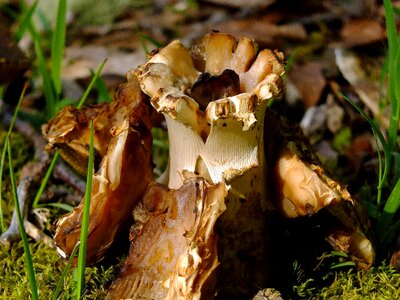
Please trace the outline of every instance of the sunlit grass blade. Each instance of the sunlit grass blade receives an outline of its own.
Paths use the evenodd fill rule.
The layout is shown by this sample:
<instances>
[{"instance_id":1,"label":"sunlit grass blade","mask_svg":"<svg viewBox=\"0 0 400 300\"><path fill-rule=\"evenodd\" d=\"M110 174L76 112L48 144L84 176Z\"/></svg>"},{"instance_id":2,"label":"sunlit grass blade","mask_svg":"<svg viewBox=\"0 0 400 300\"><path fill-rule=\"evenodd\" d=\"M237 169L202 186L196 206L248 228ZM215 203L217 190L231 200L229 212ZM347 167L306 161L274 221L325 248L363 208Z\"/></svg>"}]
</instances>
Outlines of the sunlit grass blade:
<instances>
[{"instance_id":1,"label":"sunlit grass blade","mask_svg":"<svg viewBox=\"0 0 400 300\"><path fill-rule=\"evenodd\" d=\"M56 110L57 112L63 108L64 107L68 105L74 105L79 101L77 100L72 99L64 98L60 100L59 100L56 105Z\"/></svg>"},{"instance_id":2,"label":"sunlit grass blade","mask_svg":"<svg viewBox=\"0 0 400 300\"><path fill-rule=\"evenodd\" d=\"M399 124L398 123L399 117L398 117L400 102L399 104L400 98L396 98L396 84L399 84L400 79L395 77L398 72L399 65L397 64L399 60L398 57L398 51L399 39L397 34L396 25L394 17L393 7L390 0L384 0L385 15L387 35L388 41L388 96L390 100L391 108L388 136L389 137L388 141L389 147L392 151L395 147L397 134Z\"/></svg>"},{"instance_id":3,"label":"sunlit grass blade","mask_svg":"<svg viewBox=\"0 0 400 300\"><path fill-rule=\"evenodd\" d=\"M387 178L390 166L389 165L389 158L391 154L390 153L387 143L381 131L375 121L370 118L358 105L349 98L345 96L343 96L346 101L348 101L362 116L370 125L372 129L374 134L378 139L382 146L384 153L385 158L384 160L384 164L383 173L381 177L380 175L378 190L381 190ZM381 167L381 162L382 160L380 156L380 153L378 152L380 164ZM379 198L377 202L380 202Z\"/></svg>"},{"instance_id":4,"label":"sunlit grass blade","mask_svg":"<svg viewBox=\"0 0 400 300\"><path fill-rule=\"evenodd\" d=\"M383 236L389 233L387 233L387 229L390 225L393 218L396 212L399 210L400 206L400 180L399 178L396 184L390 194L384 208L381 218L379 219L378 228L378 236L384 237Z\"/></svg>"},{"instance_id":5,"label":"sunlit grass blade","mask_svg":"<svg viewBox=\"0 0 400 300\"><path fill-rule=\"evenodd\" d=\"M101 73L104 67L107 60L106 58L99 67L92 78L92 79L89 85L84 94L81 98L77 106L77 108L79 108L83 105L87 98L97 79Z\"/></svg>"},{"instance_id":6,"label":"sunlit grass blade","mask_svg":"<svg viewBox=\"0 0 400 300\"><path fill-rule=\"evenodd\" d=\"M392 85L394 88L394 98L390 100L391 106L391 115L389 127L389 135L392 140L391 146L391 150L394 151L396 146L398 133L400 113L400 43L397 43L396 55L393 62L394 66L393 74L388 75L393 78L392 81Z\"/></svg>"},{"instance_id":7,"label":"sunlit grass blade","mask_svg":"<svg viewBox=\"0 0 400 300\"><path fill-rule=\"evenodd\" d=\"M17 214L19 227L23 245L25 257L26 265L27 272L31 289L32 299L39 299L37 286L36 284L35 273L31 255L28 241L24 225L23 219L19 205L16 184L13 167L12 157L10 144L10 140L8 138L6 141L9 161L9 165L10 177L15 208Z\"/></svg>"},{"instance_id":8,"label":"sunlit grass blade","mask_svg":"<svg viewBox=\"0 0 400 300\"><path fill-rule=\"evenodd\" d=\"M99 76L95 82L95 86L98 94L98 101L96 102L112 102L112 98L103 79ZM92 78L95 74L92 70L91 72Z\"/></svg>"},{"instance_id":9,"label":"sunlit grass blade","mask_svg":"<svg viewBox=\"0 0 400 300\"><path fill-rule=\"evenodd\" d=\"M62 286L64 282L65 277L69 270L71 266L72 262L76 255L77 251L79 248L79 241L78 241L73 250L63 271L58 282L53 295L53 300L57 300Z\"/></svg>"},{"instance_id":10,"label":"sunlit grass blade","mask_svg":"<svg viewBox=\"0 0 400 300\"><path fill-rule=\"evenodd\" d=\"M66 0L58 0L58 8L56 21L55 28L53 34L52 40L51 55L51 75L53 82L56 96L56 100L59 99L62 87L61 78L61 73L62 61L64 50L65 45L66 27L66 19L67 5Z\"/></svg>"},{"instance_id":11,"label":"sunlit grass blade","mask_svg":"<svg viewBox=\"0 0 400 300\"><path fill-rule=\"evenodd\" d=\"M84 208L83 212L81 225L80 244L78 258L78 269L77 292L77 299L80 299L82 294L85 283L86 252L89 220L90 206L91 199L92 181L92 175L94 163L94 131L93 120L90 123L90 136L89 157L86 188L84 203Z\"/></svg>"},{"instance_id":12,"label":"sunlit grass blade","mask_svg":"<svg viewBox=\"0 0 400 300\"><path fill-rule=\"evenodd\" d=\"M284 76L287 77L296 59L302 48L300 47L296 47L289 56L286 61L285 68L285 72Z\"/></svg>"},{"instance_id":13,"label":"sunlit grass blade","mask_svg":"<svg viewBox=\"0 0 400 300\"><path fill-rule=\"evenodd\" d=\"M393 7L391 2L393 1L389 0L383 0L385 12L385 19L387 32L387 36L389 45L389 57L394 57L396 48L397 38L396 23L395 23Z\"/></svg>"},{"instance_id":14,"label":"sunlit grass blade","mask_svg":"<svg viewBox=\"0 0 400 300\"><path fill-rule=\"evenodd\" d=\"M138 30L136 30L136 34L142 47L146 54L149 54L150 52L150 51L146 44L146 41L148 41L158 48L162 47L163 45L163 44L156 40L152 38L148 35Z\"/></svg>"},{"instance_id":15,"label":"sunlit grass blade","mask_svg":"<svg viewBox=\"0 0 400 300\"><path fill-rule=\"evenodd\" d=\"M22 17L19 25L17 30L14 35L16 41L19 41L22 37L26 31L32 23L31 21L34 13L38 4L38 0L36 0L31 6L28 10L25 11Z\"/></svg>"},{"instance_id":16,"label":"sunlit grass blade","mask_svg":"<svg viewBox=\"0 0 400 300\"><path fill-rule=\"evenodd\" d=\"M43 91L45 96L46 102L46 115L48 119L55 115L55 111L56 99L55 94L54 87L52 82L50 73L46 65L46 62L42 50L40 43L40 38L36 31L31 26L31 34L34 41L34 45L38 67L39 72L42 79Z\"/></svg>"},{"instance_id":17,"label":"sunlit grass blade","mask_svg":"<svg viewBox=\"0 0 400 300\"><path fill-rule=\"evenodd\" d=\"M19 99L16 107L7 133L5 142L2 151L1 159L0 164L0 233L4 232L5 230L4 222L3 218L2 201L2 178L4 166L6 151L7 149L6 144L9 139L15 123L17 115L21 105L28 85L27 86L27 82L24 86Z\"/></svg>"},{"instance_id":18,"label":"sunlit grass blade","mask_svg":"<svg viewBox=\"0 0 400 300\"><path fill-rule=\"evenodd\" d=\"M4 219L3 214L2 201L3 203L2 194L2 180L4 165L6 150L5 143L3 147L0 163L0 234L4 232L5 230ZM7 137L6 140L7 142Z\"/></svg>"},{"instance_id":19,"label":"sunlit grass blade","mask_svg":"<svg viewBox=\"0 0 400 300\"><path fill-rule=\"evenodd\" d=\"M357 265L352 261L346 261L346 262L334 264L335 265L330 266L330 269L336 269L346 267L354 267Z\"/></svg>"},{"instance_id":20,"label":"sunlit grass blade","mask_svg":"<svg viewBox=\"0 0 400 300\"><path fill-rule=\"evenodd\" d=\"M74 208L74 207L68 204L55 202L50 202L52 203L41 204L37 205L38 208L43 207L54 207L62 209L66 211L71 212Z\"/></svg>"},{"instance_id":21,"label":"sunlit grass blade","mask_svg":"<svg viewBox=\"0 0 400 300\"><path fill-rule=\"evenodd\" d=\"M38 204L41 196L44 191L45 188L50 177L57 162L59 156L59 152L57 151L56 151L43 179L39 188L36 194L32 205L34 208L38 207Z\"/></svg>"}]
</instances>

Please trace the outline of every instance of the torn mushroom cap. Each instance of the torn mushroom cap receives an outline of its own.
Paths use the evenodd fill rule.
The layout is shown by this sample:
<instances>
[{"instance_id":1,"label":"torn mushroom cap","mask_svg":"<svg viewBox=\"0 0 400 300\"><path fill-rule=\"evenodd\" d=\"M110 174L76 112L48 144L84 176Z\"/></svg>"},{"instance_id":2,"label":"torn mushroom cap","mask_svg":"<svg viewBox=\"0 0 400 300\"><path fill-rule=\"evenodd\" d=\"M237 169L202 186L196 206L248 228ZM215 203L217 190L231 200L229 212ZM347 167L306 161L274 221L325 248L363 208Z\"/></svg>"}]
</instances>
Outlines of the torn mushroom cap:
<instances>
[{"instance_id":1,"label":"torn mushroom cap","mask_svg":"<svg viewBox=\"0 0 400 300\"><path fill-rule=\"evenodd\" d=\"M324 208L337 220L337 225L330 234L327 235L326 240L331 244L334 249L348 253L358 268L369 268L373 263L375 259L375 253L371 242L365 234L359 220L363 213L357 211L358 203L352 198L347 190L338 183L328 177L320 166L302 161L298 155L288 147L282 151L276 164L276 183L280 192L277 196L276 202L283 215L289 218L293 218L301 216L310 216Z\"/></svg>"},{"instance_id":2,"label":"torn mushroom cap","mask_svg":"<svg viewBox=\"0 0 400 300\"><path fill-rule=\"evenodd\" d=\"M266 49L257 54L255 43L244 36L238 43L233 36L226 34L212 33L207 35L189 51L178 41L174 41L154 54L148 62L139 69L139 78L143 91L152 98L152 103L158 111L165 112L174 118L180 118L191 125L198 125L214 121L220 117L228 117L239 119L244 122L244 130L246 130L255 122L254 115L261 102L279 95L281 91L281 77L285 71L281 62L283 58L283 53ZM196 99L190 97L192 87L204 71L214 75L220 75L227 69L232 70L239 75L240 87L240 95L228 97L221 102L215 100L207 107L205 120L198 120L201 116ZM200 65L202 61L205 65L203 70Z\"/></svg>"},{"instance_id":3,"label":"torn mushroom cap","mask_svg":"<svg viewBox=\"0 0 400 300\"><path fill-rule=\"evenodd\" d=\"M44 137L48 143L46 146L47 150L55 148L59 150L62 157L77 171L82 174L86 174L89 154L89 142L90 138L89 129L89 122L93 119L94 131L94 146L96 157L99 161L103 158L106 153L111 140L116 134L116 128L121 127L123 122L131 116L136 111L137 101L145 96L140 89L138 83L136 76L132 73L127 73L127 82L121 86L115 95L113 103L102 103L85 107L79 109L72 106L67 106L58 112L57 115L46 124L42 126L42 132Z\"/></svg>"},{"instance_id":4,"label":"torn mushroom cap","mask_svg":"<svg viewBox=\"0 0 400 300\"><path fill-rule=\"evenodd\" d=\"M281 53L265 49L257 54L257 45L248 38L243 38L238 42L231 36L226 34L212 33L207 35L189 51L178 41L173 42L153 55L149 61L138 69L138 76L143 91L150 96L152 105L166 116L171 146L170 153L175 153L170 158L169 188L178 188L182 183L182 172L185 170L196 173L200 167L207 171L200 175L214 182L228 181L259 165L261 152L260 143L262 139L262 126L267 100L280 95L284 68L281 62L283 58ZM220 76L226 70L230 70L239 75L240 93L209 102L204 112L200 109L197 100L192 98L191 91L202 72L206 72L213 76Z\"/></svg>"},{"instance_id":5,"label":"torn mushroom cap","mask_svg":"<svg viewBox=\"0 0 400 300\"><path fill-rule=\"evenodd\" d=\"M73 111L73 122L67 124L65 128L76 123L75 127L71 127L71 131L66 132L67 139L63 141L67 147L76 137L80 143L81 132L87 132L88 120L90 116L94 117L94 124L105 124L101 132L96 132L95 136L105 132L110 140L104 145L106 152L101 162L99 169L93 177L86 256L87 263L93 263L102 259L105 253L125 229L132 223L132 210L140 200L152 178L152 163L151 146L152 142L150 117L151 111L145 96L140 90L137 78L128 73L128 82L122 85L114 97L114 103L104 105L108 109L100 113L96 110L97 106L85 108L78 111L74 109L64 110L48 124L49 132L56 132L57 124L61 124L66 120L65 115L69 116L69 111ZM84 206L84 200L70 213L60 218L57 223L57 229L54 238L62 256L70 256L80 237L82 215ZM61 139L64 132L60 131L59 138ZM83 165L80 161L76 163Z\"/></svg>"}]
</instances>

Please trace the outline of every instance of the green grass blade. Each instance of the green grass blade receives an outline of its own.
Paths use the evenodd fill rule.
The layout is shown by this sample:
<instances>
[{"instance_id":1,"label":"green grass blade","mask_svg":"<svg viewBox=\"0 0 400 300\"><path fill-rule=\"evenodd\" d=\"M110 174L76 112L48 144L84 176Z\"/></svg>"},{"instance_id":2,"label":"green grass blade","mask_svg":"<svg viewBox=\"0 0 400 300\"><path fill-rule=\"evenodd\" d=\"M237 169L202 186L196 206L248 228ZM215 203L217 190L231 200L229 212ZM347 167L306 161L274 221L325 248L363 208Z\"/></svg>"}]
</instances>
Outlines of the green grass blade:
<instances>
[{"instance_id":1,"label":"green grass blade","mask_svg":"<svg viewBox=\"0 0 400 300\"><path fill-rule=\"evenodd\" d=\"M154 45L155 47L160 48L164 45L163 44L149 36L150 35L145 34L142 32L138 30L136 30L136 34L142 47L146 54L149 54L150 52L150 51L146 44L146 41L148 41Z\"/></svg>"},{"instance_id":2,"label":"green grass blade","mask_svg":"<svg viewBox=\"0 0 400 300\"><path fill-rule=\"evenodd\" d=\"M34 46L38 65L38 69L42 79L43 91L45 96L46 102L46 115L48 119L55 115L55 111L56 99L55 93L50 73L47 68L46 63L40 44L40 38L36 31L31 26L31 34L34 41Z\"/></svg>"},{"instance_id":3,"label":"green grass blade","mask_svg":"<svg viewBox=\"0 0 400 300\"><path fill-rule=\"evenodd\" d=\"M99 67L95 73L89 85L84 94L80 100L77 106L77 108L79 108L83 105L87 98L96 81L104 67L107 60L106 58Z\"/></svg>"},{"instance_id":4,"label":"green grass blade","mask_svg":"<svg viewBox=\"0 0 400 300\"><path fill-rule=\"evenodd\" d=\"M349 98L343 95L342 95L346 101L348 101L362 116L370 125L373 131L373 132L379 140L382 145L384 152L384 157L385 155L383 174L379 179L379 183L378 190L382 188L388 176L388 174L390 166L390 160L389 158L391 155L389 148L383 135L378 126L360 107L354 102Z\"/></svg>"},{"instance_id":5,"label":"green grass blade","mask_svg":"<svg viewBox=\"0 0 400 300\"><path fill-rule=\"evenodd\" d=\"M43 207L53 207L62 209L69 212L73 211L74 207L68 204L55 202L50 202L52 203L41 204L37 205L38 208Z\"/></svg>"},{"instance_id":6,"label":"green grass blade","mask_svg":"<svg viewBox=\"0 0 400 300\"><path fill-rule=\"evenodd\" d=\"M389 135L392 140L389 141L392 142L391 148L392 152L395 148L397 138L399 125L400 111L400 43L397 43L396 55L393 63L394 67L393 74L390 75L393 77L392 84L394 88L394 98L390 100L391 106L391 115L389 127Z\"/></svg>"},{"instance_id":7,"label":"green grass blade","mask_svg":"<svg viewBox=\"0 0 400 300\"><path fill-rule=\"evenodd\" d=\"M355 267L355 263L352 261L345 261L347 262L338 263L331 266L330 265L330 269L336 269L344 267Z\"/></svg>"},{"instance_id":8,"label":"green grass blade","mask_svg":"<svg viewBox=\"0 0 400 300\"><path fill-rule=\"evenodd\" d=\"M22 17L18 28L14 35L14 39L15 38L17 42L20 41L26 31L32 23L31 21L34 13L38 4L38 0L36 0L31 6L28 10L25 11Z\"/></svg>"},{"instance_id":9,"label":"green grass blade","mask_svg":"<svg viewBox=\"0 0 400 300\"><path fill-rule=\"evenodd\" d=\"M391 1L392 0L383 0L385 13L385 20L387 33L389 50L389 59L393 59L395 55L395 51L397 42L397 38L396 23L395 23L393 7Z\"/></svg>"},{"instance_id":10,"label":"green grass blade","mask_svg":"<svg viewBox=\"0 0 400 300\"><path fill-rule=\"evenodd\" d=\"M397 132L398 128L398 117L396 117L400 103L398 103L400 100L398 97L396 100L396 84L399 84L400 79L395 77L395 75L398 71L395 70L399 68L399 65L396 65L396 58L398 50L399 39L397 35L396 25L394 17L393 7L390 0L384 0L385 15L387 36L388 38L388 72L388 95L390 100L391 108L391 115L389 124L388 139L389 148L392 150L395 148ZM392 160L389 156L387 159Z\"/></svg>"},{"instance_id":11,"label":"green grass blade","mask_svg":"<svg viewBox=\"0 0 400 300\"><path fill-rule=\"evenodd\" d=\"M87 176L86 192L85 194L84 207L81 225L80 245L79 249L78 262L78 269L77 292L77 299L81 298L85 282L86 253L87 240L88 232L89 218L91 197L92 183L92 177L94 162L94 131L93 120L90 123L90 137L89 158Z\"/></svg>"},{"instance_id":12,"label":"green grass blade","mask_svg":"<svg viewBox=\"0 0 400 300\"><path fill-rule=\"evenodd\" d=\"M7 229L5 229L3 213L2 204L3 201L2 196L2 180L4 165L6 150L6 146L5 148L6 142L3 147L2 154L0 162L0 234L4 232ZM6 140L7 142L7 139Z\"/></svg>"},{"instance_id":13,"label":"green grass blade","mask_svg":"<svg viewBox=\"0 0 400 300\"><path fill-rule=\"evenodd\" d=\"M43 193L49 179L55 166L59 156L59 151L56 151L51 162L49 167L47 170L45 175L37 192L33 201L33 202L32 206L35 208L39 207L38 206L39 201L42 194Z\"/></svg>"},{"instance_id":14,"label":"green grass blade","mask_svg":"<svg viewBox=\"0 0 400 300\"><path fill-rule=\"evenodd\" d=\"M68 105L74 105L79 101L77 100L65 98L60 100L59 100L56 105L56 111L58 111L62 109L64 107Z\"/></svg>"},{"instance_id":15,"label":"green grass blade","mask_svg":"<svg viewBox=\"0 0 400 300\"><path fill-rule=\"evenodd\" d=\"M53 82L56 96L56 100L59 99L62 87L61 78L61 74L62 62L65 44L66 28L66 19L67 5L66 0L59 0L58 4L58 8L57 17L52 39L51 56L51 75Z\"/></svg>"},{"instance_id":16,"label":"green grass blade","mask_svg":"<svg viewBox=\"0 0 400 300\"><path fill-rule=\"evenodd\" d=\"M7 133L5 142L2 151L1 159L0 164L0 233L4 233L5 229L3 217L2 202L2 178L4 166L6 151L7 149L6 144L8 140L9 139L15 123L17 115L21 105L27 88L27 84L25 84L22 91L16 107L9 127Z\"/></svg>"},{"instance_id":17,"label":"green grass blade","mask_svg":"<svg viewBox=\"0 0 400 300\"><path fill-rule=\"evenodd\" d=\"M37 286L36 284L35 273L31 255L28 241L24 225L24 223L19 204L16 185L12 161L12 157L10 144L10 140L8 139L6 140L9 162L10 180L11 180L14 203L17 214L19 227L22 240L23 244L24 251L27 271L31 289L32 299L37 300L39 299Z\"/></svg>"},{"instance_id":18,"label":"green grass blade","mask_svg":"<svg viewBox=\"0 0 400 300\"><path fill-rule=\"evenodd\" d=\"M379 219L378 228L378 236L382 237L387 234L387 230L390 225L393 218L397 211L399 210L400 206L400 179L398 179L396 184L391 192L387 201L384 208L381 218Z\"/></svg>"},{"instance_id":19,"label":"green grass blade","mask_svg":"<svg viewBox=\"0 0 400 300\"><path fill-rule=\"evenodd\" d=\"M387 148L388 148L386 141L383 135L375 121L370 118L356 103L349 98L344 95L342 95L346 101L348 101L362 116L370 125L375 133L376 133L378 138L382 145L384 149Z\"/></svg>"},{"instance_id":20,"label":"green grass blade","mask_svg":"<svg viewBox=\"0 0 400 300\"><path fill-rule=\"evenodd\" d=\"M72 261L75 257L78 249L79 249L79 240L78 242L75 246L68 260L67 264L64 269L58 282L52 298L53 300L57 300L62 286L64 282L65 277L71 267Z\"/></svg>"},{"instance_id":21,"label":"green grass blade","mask_svg":"<svg viewBox=\"0 0 400 300\"><path fill-rule=\"evenodd\" d=\"M284 76L287 77L298 55L302 49L301 47L298 47L294 49L287 59L285 67L285 72Z\"/></svg>"},{"instance_id":22,"label":"green grass blade","mask_svg":"<svg viewBox=\"0 0 400 300\"><path fill-rule=\"evenodd\" d=\"M386 247L397 238L397 235L400 228L400 220L398 220L389 226L384 235L383 238L381 236L381 241L384 246L385 247Z\"/></svg>"},{"instance_id":23,"label":"green grass blade","mask_svg":"<svg viewBox=\"0 0 400 300\"><path fill-rule=\"evenodd\" d=\"M104 102L112 102L112 98L103 79L99 76L95 82L95 86L98 93L98 96L97 103ZM92 70L91 72L92 78L95 74Z\"/></svg>"},{"instance_id":24,"label":"green grass blade","mask_svg":"<svg viewBox=\"0 0 400 300\"><path fill-rule=\"evenodd\" d=\"M384 174L383 176L384 170L382 169L387 169L389 168L388 163L386 160L384 164L382 156L381 151L379 151L379 144L377 136L374 130L373 132L376 145L376 149L378 149L377 153L378 155L378 179L379 181L377 189L377 204L380 208L382 197L382 189L384 182ZM378 216L379 218L379 213Z\"/></svg>"}]
</instances>

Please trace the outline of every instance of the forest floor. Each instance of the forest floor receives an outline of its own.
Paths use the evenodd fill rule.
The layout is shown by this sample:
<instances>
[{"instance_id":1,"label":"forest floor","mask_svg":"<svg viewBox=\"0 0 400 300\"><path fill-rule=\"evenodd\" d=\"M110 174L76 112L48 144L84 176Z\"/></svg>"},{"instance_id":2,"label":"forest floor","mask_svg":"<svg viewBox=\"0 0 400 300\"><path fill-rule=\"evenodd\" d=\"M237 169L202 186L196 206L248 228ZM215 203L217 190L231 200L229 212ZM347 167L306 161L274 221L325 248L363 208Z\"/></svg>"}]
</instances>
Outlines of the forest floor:
<instances>
[{"instance_id":1,"label":"forest floor","mask_svg":"<svg viewBox=\"0 0 400 300\"><path fill-rule=\"evenodd\" d=\"M287 64L284 95L272 108L285 118L300 125L314 147L325 169L364 203L374 232L378 213L376 206L380 149L377 144L369 123L345 98L344 94L375 120L384 133L387 129L390 117L387 111L385 69L387 42L384 7L380 1L367 0L353 1L299 1L279 0L230 1L214 0L208 1L182 0L124 1L68 1L67 27L61 73L63 102L59 106L81 98L95 71L107 59L101 75L87 101L91 104L110 99L128 72L144 62L147 53L178 38L187 46L206 33L217 31L228 33L238 38L246 36L255 40L260 48L278 49L284 53ZM16 44L15 36L22 24L23 9L19 5L19 0L0 5L0 112L2 119L0 126L0 151L4 145L12 112L18 101L25 83L29 82L14 131L11 136L13 163L17 178L43 142L37 142L41 137L40 126L47 122L46 109L39 67L31 37L26 31ZM400 273L389 264L393 253L399 246L394 237L389 246L377 249L377 263L371 270L358 270L337 252L332 252L324 242L311 255L290 257L291 273L286 283L275 287L281 292L283 299L400 299ZM29 203L35 194L31 190L25 213L32 227L28 233L41 299L50 299L65 266L52 244L56 221L65 211L62 205L31 208ZM27 299L31 296L24 264L22 242L18 240L10 243L2 238L0 246L0 299ZM85 299L102 299L109 284L117 273L123 257L117 257L87 268ZM72 175L52 176L41 202L77 204L84 194L84 179L78 177L75 187L66 186ZM51 31L56 14L57 1L43 1L39 3L32 20L40 35L45 58L50 57ZM5 231L10 223L14 207L7 161L4 166L1 198ZM167 160L166 133L159 130L154 133L161 146L154 151L156 171L159 175ZM73 284L76 270L72 269L67 275L63 286L62 299L74 298ZM383 199L387 198L391 190L387 186L383 191Z\"/></svg>"}]
</instances>

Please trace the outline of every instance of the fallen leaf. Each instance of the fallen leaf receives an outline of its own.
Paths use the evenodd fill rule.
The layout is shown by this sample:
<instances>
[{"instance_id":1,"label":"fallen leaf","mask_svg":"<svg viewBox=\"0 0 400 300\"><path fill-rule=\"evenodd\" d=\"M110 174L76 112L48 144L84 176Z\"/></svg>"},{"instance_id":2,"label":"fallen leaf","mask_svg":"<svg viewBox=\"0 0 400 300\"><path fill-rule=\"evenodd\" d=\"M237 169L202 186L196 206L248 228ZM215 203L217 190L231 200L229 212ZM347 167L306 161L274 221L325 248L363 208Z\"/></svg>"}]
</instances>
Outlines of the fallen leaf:
<instances>
[{"instance_id":1,"label":"fallen leaf","mask_svg":"<svg viewBox=\"0 0 400 300\"><path fill-rule=\"evenodd\" d=\"M265 7L270 5L276 1L277 0L249 0L245 1L239 0L208 0L205 2L208 2L226 6L235 7L245 8L252 7Z\"/></svg>"},{"instance_id":2,"label":"fallen leaf","mask_svg":"<svg viewBox=\"0 0 400 300\"><path fill-rule=\"evenodd\" d=\"M352 19L345 23L343 28L340 34L343 40L343 43L347 46L357 46L369 44L380 41L384 40L386 37L385 31L379 22L373 19Z\"/></svg>"},{"instance_id":3,"label":"fallen leaf","mask_svg":"<svg viewBox=\"0 0 400 300\"><path fill-rule=\"evenodd\" d=\"M351 51L340 48L335 48L336 63L343 76L352 86L362 102L363 102L384 127L388 128L389 124L389 113L387 109L382 109L379 107L380 91L379 83L368 79L367 75L358 57Z\"/></svg>"},{"instance_id":4,"label":"fallen leaf","mask_svg":"<svg viewBox=\"0 0 400 300\"><path fill-rule=\"evenodd\" d=\"M303 64L293 64L292 68L289 75L291 80L293 81L300 93L302 97L304 106L306 107L315 106L318 102L327 83L325 78L322 73L323 67L320 63L316 62L307 62Z\"/></svg>"},{"instance_id":5,"label":"fallen leaf","mask_svg":"<svg viewBox=\"0 0 400 300\"><path fill-rule=\"evenodd\" d=\"M91 45L87 46L72 46L67 48L65 52L65 57L63 63L64 66L63 71L63 78L71 80L81 78L86 78L90 73L90 69L95 71L106 58L107 62L103 70L103 74L125 75L130 69L134 68L144 61L145 57L144 49L140 49L134 52L126 52L118 49L101 46L94 46Z\"/></svg>"},{"instance_id":6,"label":"fallen leaf","mask_svg":"<svg viewBox=\"0 0 400 300\"><path fill-rule=\"evenodd\" d=\"M307 33L303 25L297 23L278 25L265 20L257 20L253 18L252 19L232 20L227 21L214 26L213 29L223 32L228 32L237 38L240 38L245 35L251 37L263 46L269 46L273 48L278 47L279 40L305 41L307 37Z\"/></svg>"}]
</instances>

